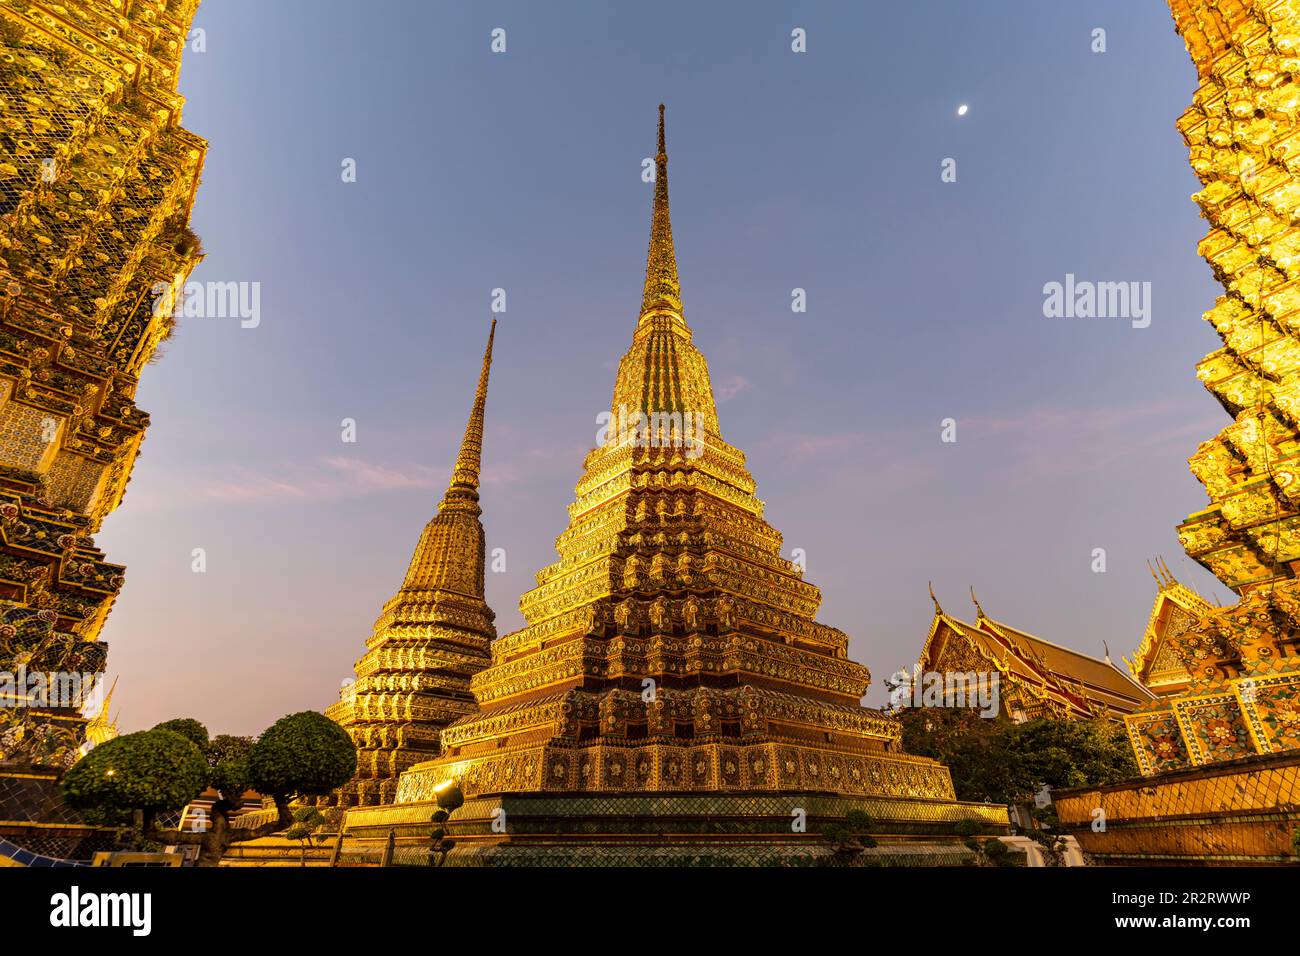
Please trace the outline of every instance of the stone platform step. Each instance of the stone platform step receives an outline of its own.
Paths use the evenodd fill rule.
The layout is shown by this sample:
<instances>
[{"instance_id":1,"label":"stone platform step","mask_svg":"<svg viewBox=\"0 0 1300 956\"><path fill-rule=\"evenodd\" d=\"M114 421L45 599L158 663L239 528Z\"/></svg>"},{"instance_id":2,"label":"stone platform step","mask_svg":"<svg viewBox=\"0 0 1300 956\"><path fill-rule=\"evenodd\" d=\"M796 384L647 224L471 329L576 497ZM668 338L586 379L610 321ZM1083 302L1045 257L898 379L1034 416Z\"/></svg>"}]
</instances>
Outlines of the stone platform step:
<instances>
[{"instance_id":1,"label":"stone platform step","mask_svg":"<svg viewBox=\"0 0 1300 956\"><path fill-rule=\"evenodd\" d=\"M955 826L965 820L978 822L985 838L1009 834L1006 807L943 800L887 796L849 797L820 793L515 793L472 797L452 815L445 828L455 844L444 866L836 866L841 860L821 831L828 825L841 823L853 809L864 812L875 822L870 832L880 845L854 855L850 866L961 866L971 855ZM341 865L379 865L391 839L391 865L434 865L429 849L433 803L399 804L348 810L340 859Z\"/></svg>"},{"instance_id":2,"label":"stone platform step","mask_svg":"<svg viewBox=\"0 0 1300 956\"><path fill-rule=\"evenodd\" d=\"M221 861L221 867L299 867L304 865L304 851L300 841L287 839L280 833L255 840L234 844L226 852ZM323 842L314 837L311 846L305 851L305 865L309 867L326 867L331 866L337 835L329 834Z\"/></svg>"}]
</instances>

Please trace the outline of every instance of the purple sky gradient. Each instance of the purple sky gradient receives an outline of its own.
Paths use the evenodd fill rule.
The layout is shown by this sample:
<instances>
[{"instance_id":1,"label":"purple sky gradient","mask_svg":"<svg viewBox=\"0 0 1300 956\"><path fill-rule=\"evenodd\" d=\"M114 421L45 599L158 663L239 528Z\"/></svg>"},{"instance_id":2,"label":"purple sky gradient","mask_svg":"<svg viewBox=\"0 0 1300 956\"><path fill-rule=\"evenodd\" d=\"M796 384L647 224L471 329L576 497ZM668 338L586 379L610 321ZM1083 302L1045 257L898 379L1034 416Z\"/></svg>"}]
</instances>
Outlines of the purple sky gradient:
<instances>
[{"instance_id":1,"label":"purple sky gradient","mask_svg":"<svg viewBox=\"0 0 1300 956\"><path fill-rule=\"evenodd\" d=\"M1161 553L1184 582L1226 600L1229 595L1181 553L1173 527L1207 500L1184 460L1228 419L1195 379L1193 364L1219 342L1200 317L1218 291L1194 247L1205 231L1189 196L1197 187L1174 123L1193 93L1195 72L1162 4L969 3L549 5L228 1L199 8L208 51L185 54L186 125L212 142L193 220L208 253L194 280L261 282L261 326L225 319L186 320L138 391L154 420L125 500L98 538L110 559L128 565L127 584L105 630L124 731L194 715L216 732L257 733L279 716L334 700L444 487L472 397L494 286L507 289L487 410L483 502L490 547L506 548L508 569L487 581L502 635L522 623L515 602L549 561L639 309L651 200L640 162L653 152L656 104L666 102L674 223L686 314L711 368L723 434L747 453L770 522L807 555L807 578L824 592L820 619L852 634L851 652L877 675L868 702L883 703L882 678L914 661L930 621L929 580L948 610L970 619L969 586L991 616L1087 653L1129 653L1138 644L1155 591L1144 562ZM1151 282L1152 323L1043 317L1043 285L1069 274L1088 280ZM808 53L790 52L790 30L808 29ZM489 32L506 28L508 53L491 54ZM808 313L790 312L792 288L807 289ZM1090 53L1092 28L1107 29L1107 53ZM957 419L957 443L940 442L940 421ZM958 160L958 182L940 182L943 158ZM357 419L358 442L341 442L341 419ZM343 158L357 159L358 182L340 182ZM1095 547L1107 549L1107 573L1089 570ZM207 550L207 573L191 572L193 548Z\"/></svg>"}]
</instances>

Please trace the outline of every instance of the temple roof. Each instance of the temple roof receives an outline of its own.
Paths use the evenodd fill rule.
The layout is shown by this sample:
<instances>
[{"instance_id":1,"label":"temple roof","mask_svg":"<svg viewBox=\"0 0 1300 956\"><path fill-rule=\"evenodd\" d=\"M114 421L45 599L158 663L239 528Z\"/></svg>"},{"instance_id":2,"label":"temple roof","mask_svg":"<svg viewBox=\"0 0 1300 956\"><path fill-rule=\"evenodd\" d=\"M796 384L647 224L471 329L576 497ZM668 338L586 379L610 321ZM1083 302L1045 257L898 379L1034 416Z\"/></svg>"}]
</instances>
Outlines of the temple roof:
<instances>
[{"instance_id":1,"label":"temple roof","mask_svg":"<svg viewBox=\"0 0 1300 956\"><path fill-rule=\"evenodd\" d=\"M919 662L926 668L971 670L968 653L963 660L962 650L969 651L988 662L1028 698L1059 714L1077 717L1093 716L1098 710L1110 715L1128 713L1152 698L1151 693L1112 662L1069 649L988 617L976 601L977 617L973 625L945 613L936 601L935 615ZM940 666L947 659L949 668Z\"/></svg>"},{"instance_id":2,"label":"temple roof","mask_svg":"<svg viewBox=\"0 0 1300 956\"><path fill-rule=\"evenodd\" d=\"M1157 561L1157 566L1151 570L1159 588L1141 641L1131 658L1124 659L1133 677L1161 697L1185 689L1191 676L1169 639L1183 632L1200 618L1214 610L1214 606L1194 591L1178 582L1163 562Z\"/></svg>"}]
</instances>

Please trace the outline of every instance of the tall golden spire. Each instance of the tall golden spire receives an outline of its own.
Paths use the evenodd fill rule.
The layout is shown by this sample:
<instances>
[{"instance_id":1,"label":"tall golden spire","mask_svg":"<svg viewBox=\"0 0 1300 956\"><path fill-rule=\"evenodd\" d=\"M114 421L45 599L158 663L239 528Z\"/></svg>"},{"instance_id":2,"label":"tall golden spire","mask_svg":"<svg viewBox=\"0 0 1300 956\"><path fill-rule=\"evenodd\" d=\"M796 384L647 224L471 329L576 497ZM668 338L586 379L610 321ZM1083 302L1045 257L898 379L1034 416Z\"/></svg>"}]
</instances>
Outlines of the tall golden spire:
<instances>
[{"instance_id":1,"label":"tall golden spire","mask_svg":"<svg viewBox=\"0 0 1300 956\"><path fill-rule=\"evenodd\" d=\"M384 606L367 643L367 652L355 665L357 678L325 713L347 731L358 747L357 777L329 799L345 805L392 802L401 771L439 754L439 731L451 721L476 710L469 678L489 664L489 645L495 637L494 614L484 599L485 539L478 493L486 399L496 322L492 322L473 404L446 494L419 538L401 588Z\"/></svg>"},{"instance_id":2,"label":"tall golden spire","mask_svg":"<svg viewBox=\"0 0 1300 956\"><path fill-rule=\"evenodd\" d=\"M419 591L449 589L482 601L484 593L484 533L480 522L479 487L485 408L496 322L493 318L482 363L473 405L447 490L435 514L427 524L411 560L402 591Z\"/></svg>"},{"instance_id":3,"label":"tall golden spire","mask_svg":"<svg viewBox=\"0 0 1300 956\"><path fill-rule=\"evenodd\" d=\"M664 104L659 104L658 149L655 159L656 171L651 231L643 298L642 317L656 310L665 309L681 314L682 304L669 211L667 164L664 124Z\"/></svg>"},{"instance_id":4,"label":"tall golden spire","mask_svg":"<svg viewBox=\"0 0 1300 956\"><path fill-rule=\"evenodd\" d=\"M444 499L455 497L468 497L477 501L481 459L485 404L491 363L496 321L495 317L492 321L474 401L460 450L454 466L448 491Z\"/></svg>"}]
</instances>

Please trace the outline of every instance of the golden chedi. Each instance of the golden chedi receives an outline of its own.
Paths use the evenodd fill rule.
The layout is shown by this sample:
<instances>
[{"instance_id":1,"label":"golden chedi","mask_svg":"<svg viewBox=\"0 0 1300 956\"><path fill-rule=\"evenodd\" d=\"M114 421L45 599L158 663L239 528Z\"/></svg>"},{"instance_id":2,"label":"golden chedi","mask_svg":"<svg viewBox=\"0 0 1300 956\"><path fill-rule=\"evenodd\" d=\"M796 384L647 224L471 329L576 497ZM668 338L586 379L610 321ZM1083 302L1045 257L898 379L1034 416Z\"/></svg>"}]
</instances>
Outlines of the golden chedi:
<instances>
[{"instance_id":1,"label":"golden chedi","mask_svg":"<svg viewBox=\"0 0 1300 956\"><path fill-rule=\"evenodd\" d=\"M485 406L496 321L490 332L471 413L446 493L421 535L399 591L384 606L362 658L355 664L357 679L345 687L339 700L325 713L348 731L359 751L356 778L325 802L345 806L392 803L401 771L439 754L439 729L476 709L469 678L489 664L488 647L495 637L494 614L484 599L485 539L480 517L479 484Z\"/></svg>"},{"instance_id":2,"label":"golden chedi","mask_svg":"<svg viewBox=\"0 0 1300 956\"><path fill-rule=\"evenodd\" d=\"M968 851L953 834L953 823L972 818L991 833L1008 830L1005 807L957 803L946 766L901 752L899 723L860 704L872 676L848 657L848 635L814 620L821 595L781 553L781 535L767 523L743 454L720 433L705 357L695 348L682 306L668 205L668 166L660 106L653 214L640 317L617 376L604 438L588 455L555 563L537 574L537 586L519 601L527 626L491 644L491 665L470 680L478 708L442 730L442 754L402 773L394 805L347 810L340 858L347 862L438 862L447 844L430 845L430 821L440 802L466 800L437 833L455 842L446 860L455 865L760 865L812 862L832 852L819 830L857 811L881 822L879 856L894 864L957 864Z\"/></svg>"},{"instance_id":3,"label":"golden chedi","mask_svg":"<svg viewBox=\"0 0 1300 956\"><path fill-rule=\"evenodd\" d=\"M123 581L124 568L107 562L91 537L121 501L150 418L133 400L142 371L173 327L173 312L156 306L182 287L203 253L188 223L207 144L180 126L184 98L176 91L180 63L197 0L62 0L58 3L0 0L0 670L83 675L103 672L107 649L98 636ZM75 699L5 701L0 708L0 759L63 766L84 746L86 721Z\"/></svg>"},{"instance_id":4,"label":"golden chedi","mask_svg":"<svg viewBox=\"0 0 1300 956\"><path fill-rule=\"evenodd\" d=\"M1200 614L1164 634L1162 648L1168 669L1188 675L1179 693L1166 696L1126 719L1139 762L1145 774L1300 748L1300 520L1300 229L1297 132L1300 115L1300 4L1294 0L1171 0L1175 22L1196 65L1201 87L1178 122L1203 188L1194 196L1210 229L1198 248L1225 288L1206 316L1224 343L1198 365L1198 377L1234 419L1214 438L1202 444L1189 465L1208 490L1212 504L1184 521L1178 532L1187 552L1242 597L1229 608L1200 607Z\"/></svg>"},{"instance_id":5,"label":"golden chedi","mask_svg":"<svg viewBox=\"0 0 1300 956\"><path fill-rule=\"evenodd\" d=\"M422 799L447 776L455 777L466 794L512 790L627 790L820 789L867 793L893 776L901 793L950 795L947 770L935 764L897 755L897 724L858 705L871 679L866 668L847 659L847 634L813 620L821 595L780 552L781 535L767 524L743 455L720 435L707 367L683 315L669 215L667 166L661 121L650 245L642 309L630 348L621 361L613 395L608 441L587 455L568 530L556 541L561 560L537 574L538 586L520 600L527 627L494 642L491 666L471 681L480 710L443 730L443 757L405 776L399 800Z\"/></svg>"},{"instance_id":6,"label":"golden chedi","mask_svg":"<svg viewBox=\"0 0 1300 956\"><path fill-rule=\"evenodd\" d=\"M454 782L470 800L454 819L468 830L452 859L494 854L493 840L534 841L527 860L624 862L645 857L610 848L627 829L650 828L669 844L727 817L737 826L791 836L791 808L812 806L808 796L879 798L872 814L924 826L972 815L1005 828L1003 808L958 806L945 766L901 752L899 724L860 703L871 675L847 656L848 635L814 620L821 595L781 553L781 535L767 523L743 454L721 435L706 361L695 346L683 310L669 214L667 164L661 107L650 242L642 305L630 347L619 365L605 439L587 455L566 531L556 540L560 559L537 574L537 586L519 602L527 626L492 643L490 665L470 681L479 709L443 729L441 756L403 772L393 808L348 814L349 836L372 846L391 826L415 836L439 790ZM608 845L593 857L581 857L573 846L545 844L548 832L579 830ZM822 811L842 815L849 805L841 801ZM508 813L507 836L494 836ZM753 846L740 855L754 863Z\"/></svg>"}]
</instances>

